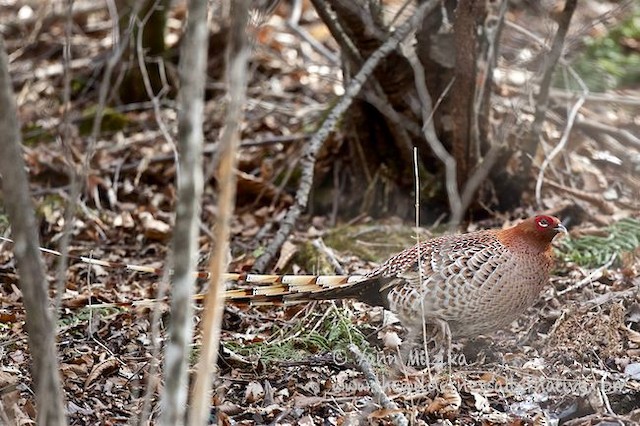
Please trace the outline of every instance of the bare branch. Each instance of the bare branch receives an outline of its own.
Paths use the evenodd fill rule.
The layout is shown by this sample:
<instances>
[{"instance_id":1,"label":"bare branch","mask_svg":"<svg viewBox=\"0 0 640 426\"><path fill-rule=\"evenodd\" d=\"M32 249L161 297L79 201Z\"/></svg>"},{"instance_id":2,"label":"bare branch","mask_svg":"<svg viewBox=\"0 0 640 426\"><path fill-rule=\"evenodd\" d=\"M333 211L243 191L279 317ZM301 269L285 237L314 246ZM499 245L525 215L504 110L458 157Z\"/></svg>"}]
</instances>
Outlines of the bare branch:
<instances>
[{"instance_id":1,"label":"bare branch","mask_svg":"<svg viewBox=\"0 0 640 426\"><path fill-rule=\"evenodd\" d=\"M327 48L313 37L302 27L299 24L302 12L302 0L294 0L292 10L287 22L288 27L300 37L308 43L318 52L328 60L332 64L337 65L339 64L339 60L338 56Z\"/></svg>"},{"instance_id":2,"label":"bare branch","mask_svg":"<svg viewBox=\"0 0 640 426\"><path fill-rule=\"evenodd\" d=\"M546 67L543 74L538 94L536 97L536 107L534 119L529 137L524 146L524 152L522 172L527 177L531 168L532 160L539 143L541 129L546 116L547 109L552 76L563 51L563 47L570 23L572 17L577 5L577 0L567 0L563 11L560 15L558 22L558 29L554 38L551 49L546 59Z\"/></svg>"},{"instance_id":3,"label":"bare branch","mask_svg":"<svg viewBox=\"0 0 640 426\"><path fill-rule=\"evenodd\" d=\"M397 47L399 43L421 23L424 16L440 3L436 0L431 0L420 5L413 16L393 33L366 61L350 83L344 95L329 114L322 126L307 145L301 159L302 169L299 188L296 195L295 202L280 225L278 232L267 248L264 254L257 259L254 265L254 271L264 271L291 232L296 221L306 207L313 180L314 168L317 154L323 143L352 102L379 62L387 55Z\"/></svg>"},{"instance_id":4,"label":"bare branch","mask_svg":"<svg viewBox=\"0 0 640 426\"><path fill-rule=\"evenodd\" d=\"M361 96L378 110L388 120L389 128L393 136L393 140L397 147L398 151L404 162L410 162L412 149L413 144L409 135L407 127L414 123L403 116L394 109L393 104L385 92L383 87L374 74L368 79L372 90L366 90L362 92ZM312 0L312 3L322 20L328 27L332 35L336 40L354 67L361 68L364 60L355 43L349 36L335 15L335 13L330 12L328 3L323 0ZM417 135L421 134L419 128Z\"/></svg>"},{"instance_id":5,"label":"bare branch","mask_svg":"<svg viewBox=\"0 0 640 426\"><path fill-rule=\"evenodd\" d=\"M554 159L565 147L568 141L578 113L585 101L585 96L579 98L571 109L568 117L567 124L560 140L556 147L552 151L545 159L542 164L539 171L536 183L535 192L537 206L542 208L541 191L545 170Z\"/></svg>"},{"instance_id":6,"label":"bare branch","mask_svg":"<svg viewBox=\"0 0 640 426\"><path fill-rule=\"evenodd\" d=\"M576 119L576 127L591 131L600 132L608 135L618 140L620 143L635 147L636 149L640 149L640 138L628 130L619 128L578 116Z\"/></svg>"},{"instance_id":7,"label":"bare branch","mask_svg":"<svg viewBox=\"0 0 640 426\"><path fill-rule=\"evenodd\" d=\"M67 15L65 26L65 41L63 53L63 70L64 75L63 100L63 117L62 122L63 126L61 143L68 162L68 174L71 188L64 217L64 224L61 241L59 246L62 256L58 264L56 274L56 286L55 311L57 312L61 304L62 296L66 290L65 283L68 260L67 256L76 209L76 200L79 198L81 186L78 178L79 172L74 165L73 156L71 152L71 116L70 112L71 108L71 56L72 52L71 45L73 26L72 16L73 18L73 0L68 0L66 9Z\"/></svg>"},{"instance_id":8,"label":"bare branch","mask_svg":"<svg viewBox=\"0 0 640 426\"><path fill-rule=\"evenodd\" d=\"M384 409L390 412L389 416L391 419L393 424L399 426L405 426L410 424L396 404L386 395L382 386L376 376L374 370L360 350L353 344L349 344L348 349L356 362L360 370L364 375L371 392L375 399L382 405Z\"/></svg>"},{"instance_id":9,"label":"bare branch","mask_svg":"<svg viewBox=\"0 0 640 426\"><path fill-rule=\"evenodd\" d=\"M445 166L445 172L446 186L451 213L450 226L454 226L459 223L463 215L462 206L457 180L457 168L456 161L452 155L448 152L438 137L435 130L432 119L432 101L425 82L425 71L418 58L413 55L406 55L414 70L416 90L421 104L424 137L434 153Z\"/></svg>"}]
</instances>

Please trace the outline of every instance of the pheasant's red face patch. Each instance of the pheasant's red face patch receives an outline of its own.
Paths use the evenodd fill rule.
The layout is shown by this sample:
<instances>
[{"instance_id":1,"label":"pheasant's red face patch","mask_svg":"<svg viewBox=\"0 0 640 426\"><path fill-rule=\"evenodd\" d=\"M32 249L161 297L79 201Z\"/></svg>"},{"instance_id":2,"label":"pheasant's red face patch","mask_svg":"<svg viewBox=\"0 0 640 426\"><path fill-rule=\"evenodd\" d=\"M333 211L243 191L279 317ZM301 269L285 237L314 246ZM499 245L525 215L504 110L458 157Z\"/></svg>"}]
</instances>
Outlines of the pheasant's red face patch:
<instances>
[{"instance_id":1,"label":"pheasant's red face patch","mask_svg":"<svg viewBox=\"0 0 640 426\"><path fill-rule=\"evenodd\" d=\"M550 229L554 228L557 224L557 220L554 218L550 216L543 215L535 218L535 222L536 226L539 231L547 231Z\"/></svg>"}]
</instances>

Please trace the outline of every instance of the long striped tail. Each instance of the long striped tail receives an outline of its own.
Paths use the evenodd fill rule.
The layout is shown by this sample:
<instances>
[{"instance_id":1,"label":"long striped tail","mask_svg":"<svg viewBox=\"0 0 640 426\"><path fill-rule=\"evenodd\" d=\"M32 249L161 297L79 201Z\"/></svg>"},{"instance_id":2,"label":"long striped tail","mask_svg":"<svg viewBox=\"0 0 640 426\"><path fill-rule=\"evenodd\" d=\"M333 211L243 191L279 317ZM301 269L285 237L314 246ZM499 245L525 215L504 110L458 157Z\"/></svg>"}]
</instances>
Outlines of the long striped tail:
<instances>
[{"instance_id":1,"label":"long striped tail","mask_svg":"<svg viewBox=\"0 0 640 426\"><path fill-rule=\"evenodd\" d=\"M389 307L387 295L392 286L387 285L397 279L393 277L353 275L278 275L224 274L224 279L236 281L241 284L240 288L225 291L225 300L233 304L253 306L265 306L284 305L322 300L355 299L373 306ZM204 295L197 295L196 298L204 298ZM249 284L245 288L244 283Z\"/></svg>"},{"instance_id":2,"label":"long striped tail","mask_svg":"<svg viewBox=\"0 0 640 426\"><path fill-rule=\"evenodd\" d=\"M235 304L255 306L266 306L308 302L312 300L327 300L340 298L340 293L352 288L356 284L362 282L367 278L363 276L335 275L273 275L239 274L228 273L223 275L223 280L237 282L241 287L225 291L225 300ZM196 298L203 298L205 295L197 295Z\"/></svg>"},{"instance_id":3,"label":"long striped tail","mask_svg":"<svg viewBox=\"0 0 640 426\"><path fill-rule=\"evenodd\" d=\"M270 275L231 273L225 273L222 280L238 283L238 288L229 289L224 292L225 301L234 305L255 307L260 306L283 306L321 300L332 300L350 298L361 300L374 305L386 306L385 302L379 297L358 297L362 294L378 294L377 287L378 280L369 280L365 276L353 275ZM168 297L163 299L148 299L126 302L104 303L86 305L91 308L126 307L135 307L152 305L162 301L168 301ZM207 293L201 293L193 296L193 301L199 303L205 299ZM367 291L370 287L374 291Z\"/></svg>"},{"instance_id":4,"label":"long striped tail","mask_svg":"<svg viewBox=\"0 0 640 426\"><path fill-rule=\"evenodd\" d=\"M302 303L314 300L328 300L346 298L356 298L374 304L385 304L383 300L378 301L379 280L359 275L267 275L240 273L226 273L222 275L224 281L237 283L235 288L225 291L225 300L233 304L249 306L269 306ZM94 265L109 269L146 273L162 277L165 271L161 268L101 260L92 257L67 255L69 259L90 265ZM157 299L146 299L137 301L93 304L87 305L93 308L116 307L131 307L148 305L162 301ZM201 279L209 279L209 271L194 271L194 277ZM58 251L40 247L41 252L60 257L62 253ZM204 294L195 294L194 301L201 301L207 296ZM10 239L0 236L0 240L14 243Z\"/></svg>"}]
</instances>

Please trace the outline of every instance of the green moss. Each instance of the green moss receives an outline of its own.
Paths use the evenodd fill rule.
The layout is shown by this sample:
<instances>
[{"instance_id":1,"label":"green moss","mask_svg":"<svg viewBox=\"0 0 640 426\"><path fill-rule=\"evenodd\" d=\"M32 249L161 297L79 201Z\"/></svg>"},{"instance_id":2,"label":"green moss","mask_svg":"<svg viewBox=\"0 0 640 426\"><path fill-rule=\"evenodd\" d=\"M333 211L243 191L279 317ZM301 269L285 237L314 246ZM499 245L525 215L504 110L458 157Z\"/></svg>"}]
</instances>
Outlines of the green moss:
<instances>
[{"instance_id":1,"label":"green moss","mask_svg":"<svg viewBox=\"0 0 640 426\"><path fill-rule=\"evenodd\" d=\"M5 231L9 226L9 220L4 209L2 197L2 195L0 192L0 230L3 234Z\"/></svg>"},{"instance_id":2,"label":"green moss","mask_svg":"<svg viewBox=\"0 0 640 426\"><path fill-rule=\"evenodd\" d=\"M415 244L415 228L410 226L400 225L361 225L357 226L342 226L329 233L324 239L326 245L338 251L345 253L350 253L364 260L376 262L382 262L392 255L397 253L405 248ZM422 240L429 238L425 235L421 235Z\"/></svg>"},{"instance_id":3,"label":"green moss","mask_svg":"<svg viewBox=\"0 0 640 426\"><path fill-rule=\"evenodd\" d=\"M66 205L65 201L60 195L56 194L49 194L44 197L41 202L37 205L36 210L36 216L44 219L48 223L56 222L57 218L56 212L64 209Z\"/></svg>"},{"instance_id":4,"label":"green moss","mask_svg":"<svg viewBox=\"0 0 640 426\"><path fill-rule=\"evenodd\" d=\"M73 311L73 315L61 318L58 322L59 327L74 327L80 325L84 325L88 324L89 319L92 315L93 318L100 317L105 317L125 311L121 308L114 307L96 308L85 307L79 310Z\"/></svg>"},{"instance_id":5,"label":"green moss","mask_svg":"<svg viewBox=\"0 0 640 426\"><path fill-rule=\"evenodd\" d=\"M116 110L106 107L103 111L103 115L100 130L102 132L115 132L123 129L128 125L129 121L127 116L116 111ZM91 106L84 111L79 121L78 126L81 135L84 136L91 134L92 129L97 110L97 106Z\"/></svg>"},{"instance_id":6,"label":"green moss","mask_svg":"<svg viewBox=\"0 0 640 426\"><path fill-rule=\"evenodd\" d=\"M84 78L80 77L78 77L71 80L71 85L70 87L72 96L76 96L80 94L86 87L88 80Z\"/></svg>"},{"instance_id":7,"label":"green moss","mask_svg":"<svg viewBox=\"0 0 640 426\"><path fill-rule=\"evenodd\" d=\"M43 142L51 142L55 140L54 134L50 131L43 128L39 125L31 123L24 125L22 129L22 134L23 144L30 147Z\"/></svg>"},{"instance_id":8,"label":"green moss","mask_svg":"<svg viewBox=\"0 0 640 426\"><path fill-rule=\"evenodd\" d=\"M333 267L325 255L321 254L313 245L312 241L306 241L297 247L298 248L292 259L293 263L301 267L307 271L322 275L325 274L332 274L336 272Z\"/></svg>"}]
</instances>

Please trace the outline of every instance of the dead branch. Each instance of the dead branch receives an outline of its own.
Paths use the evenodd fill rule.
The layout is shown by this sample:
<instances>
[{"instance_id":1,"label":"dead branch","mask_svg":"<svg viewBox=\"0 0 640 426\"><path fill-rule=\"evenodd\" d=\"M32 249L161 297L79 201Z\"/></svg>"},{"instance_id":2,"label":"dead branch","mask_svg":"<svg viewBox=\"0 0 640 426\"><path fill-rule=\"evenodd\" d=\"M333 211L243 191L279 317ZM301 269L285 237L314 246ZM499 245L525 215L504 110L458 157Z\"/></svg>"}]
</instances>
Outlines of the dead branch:
<instances>
[{"instance_id":1,"label":"dead branch","mask_svg":"<svg viewBox=\"0 0 640 426\"><path fill-rule=\"evenodd\" d=\"M556 147L552 151L543 162L540 168L535 188L536 201L539 207L542 208L541 191L545 170L554 159L565 147L568 141L578 113L585 101L584 95L576 101L576 102L570 111L564 131L560 140Z\"/></svg>"},{"instance_id":2,"label":"dead branch","mask_svg":"<svg viewBox=\"0 0 640 426\"><path fill-rule=\"evenodd\" d=\"M411 18L396 30L367 60L346 89L345 94L335 106L321 127L308 144L302 155L302 172L300 180L300 185L296 194L295 203L289 210L276 235L265 251L265 253L257 259L254 265L254 270L263 271L272 260L279 249L291 232L296 221L307 205L309 193L313 182L314 168L317 154L324 141L352 102L379 62L388 54L395 49L402 40L421 23L424 16L439 4L437 0L432 0L422 4Z\"/></svg>"},{"instance_id":3,"label":"dead branch","mask_svg":"<svg viewBox=\"0 0 640 426\"><path fill-rule=\"evenodd\" d=\"M492 93L493 75L498 63L499 53L499 41L505 25L505 17L509 4L508 0L502 0L500 4L497 17L493 17L483 26L486 32L486 36L484 62L484 67L476 72L480 75L480 80L477 86L473 102L471 137L472 149L476 151L478 159L483 151L483 145L488 143L487 140L489 133L490 109L490 102Z\"/></svg>"},{"instance_id":4,"label":"dead branch","mask_svg":"<svg viewBox=\"0 0 640 426\"><path fill-rule=\"evenodd\" d=\"M621 143L630 145L640 150L640 138L629 131L625 129L622 129L582 117L578 116L576 120L576 127L590 131L593 131L606 134L616 139Z\"/></svg>"},{"instance_id":5,"label":"dead branch","mask_svg":"<svg viewBox=\"0 0 640 426\"><path fill-rule=\"evenodd\" d=\"M332 249L328 248L325 244L322 238L317 238L311 241L312 244L318 251L324 255L334 269L337 274L342 275L346 274L344 269L336 257L336 256Z\"/></svg>"},{"instance_id":6,"label":"dead branch","mask_svg":"<svg viewBox=\"0 0 640 426\"><path fill-rule=\"evenodd\" d=\"M610 268L613 263L617 258L617 254L613 254L610 258L605 264L590 273L583 279L573 284L562 290L556 292L556 296L559 297L567 293L580 289L585 286L592 283L602 277L607 269Z\"/></svg>"},{"instance_id":7,"label":"dead branch","mask_svg":"<svg viewBox=\"0 0 640 426\"><path fill-rule=\"evenodd\" d=\"M105 70L99 88L98 100L93 121L90 135L88 139L88 148L85 157L83 167L86 177L89 173L91 160L95 153L96 143L104 115L107 98L112 87L112 75L124 52L131 36L135 20L144 2L134 2L133 8L130 17L129 26L121 40L119 36L120 32L118 21L118 12L113 2L107 2L112 19L113 25L112 32L114 35L114 49L106 64Z\"/></svg>"},{"instance_id":8,"label":"dead branch","mask_svg":"<svg viewBox=\"0 0 640 426\"><path fill-rule=\"evenodd\" d=\"M546 59L546 66L541 81L538 94L536 97L536 106L534 118L528 140L525 142L523 150L525 155L523 157L522 172L524 176L528 176L531 168L533 158L538 146L543 123L545 119L547 110L551 81L557 64L563 52L564 43L572 17L577 5L577 0L567 0L564 9L560 15L558 21L558 29L554 38L551 49Z\"/></svg>"},{"instance_id":9,"label":"dead branch","mask_svg":"<svg viewBox=\"0 0 640 426\"><path fill-rule=\"evenodd\" d=\"M632 106L640 106L640 97L631 95L627 96L616 93L591 93L586 98L587 102L596 103L608 103ZM553 97L564 99L571 99L575 98L575 93L571 91L555 88L550 91L550 92Z\"/></svg>"},{"instance_id":10,"label":"dead branch","mask_svg":"<svg viewBox=\"0 0 640 426\"><path fill-rule=\"evenodd\" d=\"M581 199L590 203L594 205L600 209L606 214L612 215L615 211L615 207L609 202L602 198L602 194L597 194L584 191L564 186L553 181L547 180L545 183L555 189L560 190L574 197Z\"/></svg>"},{"instance_id":11,"label":"dead branch","mask_svg":"<svg viewBox=\"0 0 640 426\"><path fill-rule=\"evenodd\" d=\"M361 95L364 99L378 110L386 118L395 143L402 158L405 164L411 161L411 152L413 143L408 133L413 123L394 109L393 104L385 92L383 87L374 74L370 76L369 80L372 90L366 90ZM329 11L328 2L321 0L311 0L318 14L322 20L328 27L331 33L353 65L358 68L362 68L364 60L354 41L350 37L334 14ZM363 167L366 167L366 162L362 161ZM367 24L373 26L371 22Z\"/></svg>"},{"instance_id":12,"label":"dead branch","mask_svg":"<svg viewBox=\"0 0 640 426\"><path fill-rule=\"evenodd\" d=\"M339 60L338 56L327 48L308 33L304 28L299 25L302 9L302 0L294 0L292 10L287 22L288 27L295 33L309 44L318 52L322 55L332 64L337 65L339 64Z\"/></svg>"},{"instance_id":13,"label":"dead branch","mask_svg":"<svg viewBox=\"0 0 640 426\"><path fill-rule=\"evenodd\" d=\"M364 375L371 392L375 399L382 405L384 409L391 412L389 415L394 425L408 426L409 422L395 403L386 395L373 370L366 358L355 344L349 344L348 349L352 355L360 370Z\"/></svg>"},{"instance_id":14,"label":"dead branch","mask_svg":"<svg viewBox=\"0 0 640 426\"><path fill-rule=\"evenodd\" d=\"M22 27L33 27L39 24L41 28L48 28L62 21L66 20L69 15L66 4L54 2L48 4L50 8L49 12L45 17L35 14L28 18L9 22L3 22L0 26L0 32L8 36L12 35L16 32L20 31ZM104 4L101 2L77 2L73 7L71 16L75 21L86 19L87 16L104 9Z\"/></svg>"},{"instance_id":15,"label":"dead branch","mask_svg":"<svg viewBox=\"0 0 640 426\"><path fill-rule=\"evenodd\" d=\"M423 130L424 136L431 149L445 166L445 172L446 186L451 214L450 226L456 226L463 216L461 200L457 180L457 165L455 159L446 149L436 133L432 118L433 113L432 100L426 85L425 72L424 68L416 56L412 55L407 55L408 58L414 71L416 89L420 102L422 112Z\"/></svg>"},{"instance_id":16,"label":"dead branch","mask_svg":"<svg viewBox=\"0 0 640 426\"><path fill-rule=\"evenodd\" d=\"M61 304L62 296L66 289L65 281L68 264L68 252L76 210L76 201L80 195L79 172L73 165L74 164L71 146L71 75L70 66L72 50L71 47L71 41L73 28L72 15L72 10L73 2L68 2L66 11L67 15L65 25L65 41L63 55L64 83L63 92L63 133L61 142L68 164L68 175L71 189L68 206L65 212L64 221L64 225L59 247L63 255L57 267L56 274L56 295L54 304L56 316Z\"/></svg>"}]
</instances>

